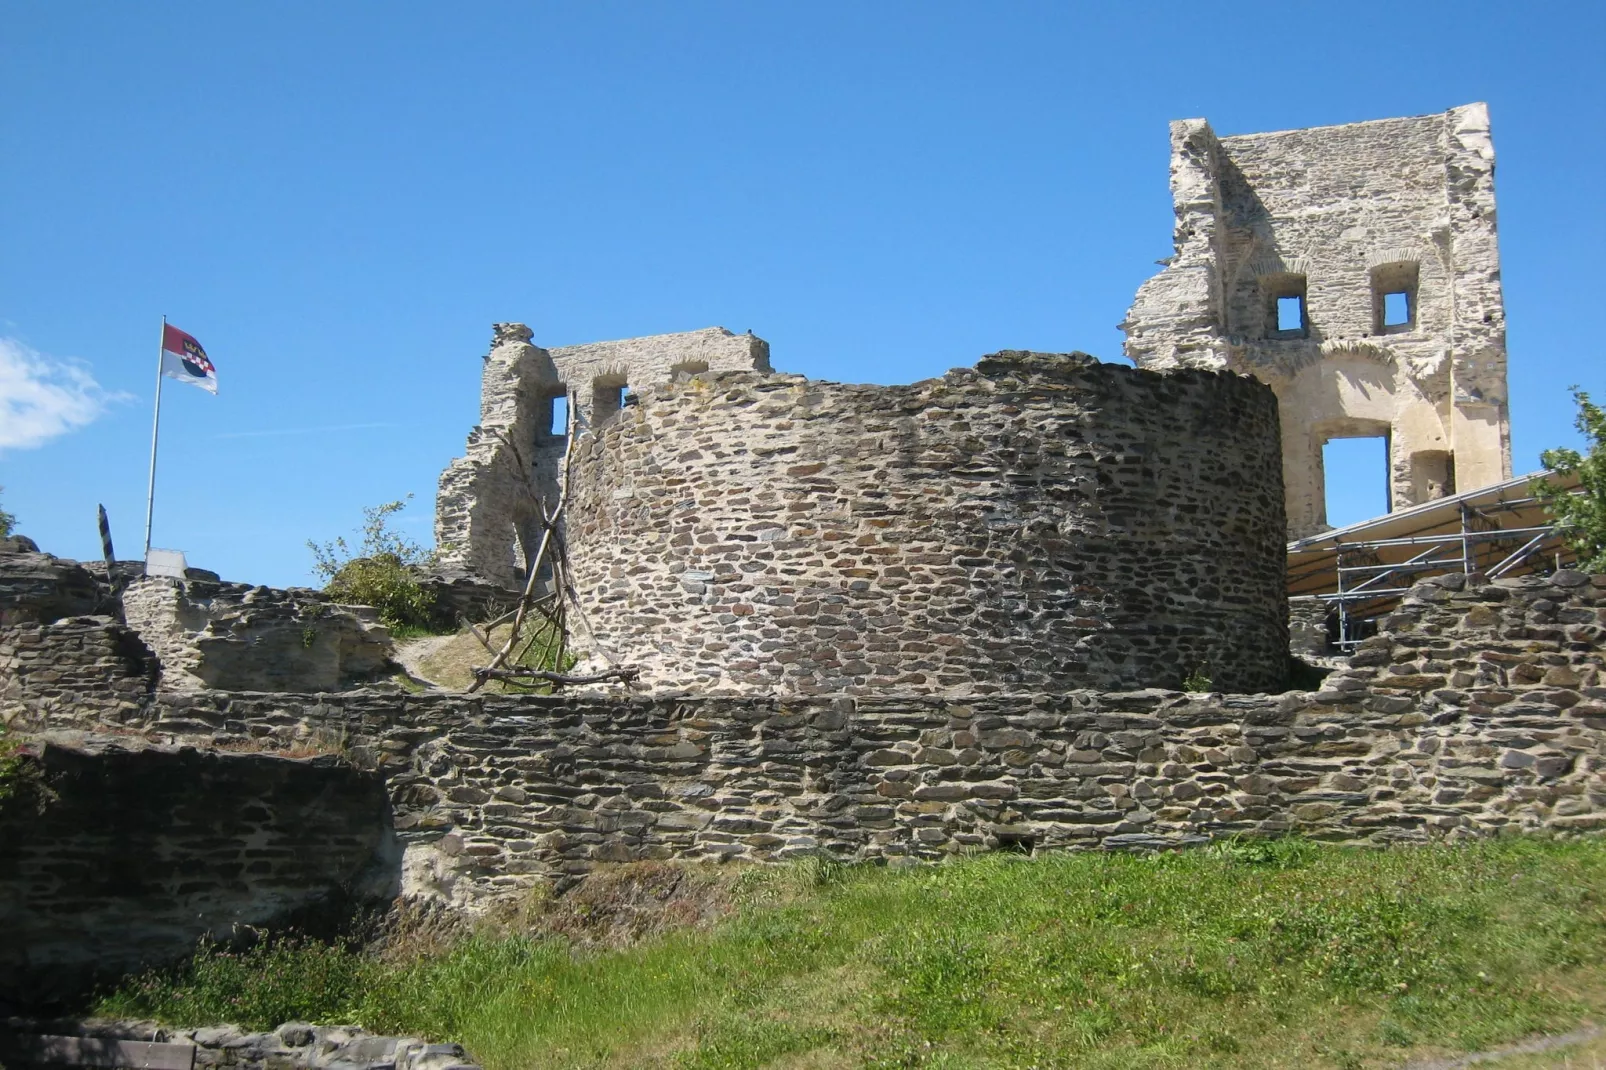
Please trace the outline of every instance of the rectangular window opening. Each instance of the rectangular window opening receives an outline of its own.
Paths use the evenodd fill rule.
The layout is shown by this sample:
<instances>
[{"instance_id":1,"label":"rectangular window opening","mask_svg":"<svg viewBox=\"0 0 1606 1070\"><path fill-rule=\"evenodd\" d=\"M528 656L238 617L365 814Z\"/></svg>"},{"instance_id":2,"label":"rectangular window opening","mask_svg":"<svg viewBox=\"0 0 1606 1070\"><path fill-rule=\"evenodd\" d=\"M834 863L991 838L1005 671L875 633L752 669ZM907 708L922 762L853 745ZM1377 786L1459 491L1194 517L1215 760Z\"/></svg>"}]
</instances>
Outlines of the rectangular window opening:
<instances>
[{"instance_id":1,"label":"rectangular window opening","mask_svg":"<svg viewBox=\"0 0 1606 1070\"><path fill-rule=\"evenodd\" d=\"M568 433L568 399L566 395L555 396L551 401L551 420L549 430L550 435L558 437L565 437Z\"/></svg>"},{"instance_id":2,"label":"rectangular window opening","mask_svg":"<svg viewBox=\"0 0 1606 1070\"><path fill-rule=\"evenodd\" d=\"M1297 295L1280 296L1276 299L1277 331L1282 332L1302 331L1305 327L1304 316L1304 298Z\"/></svg>"},{"instance_id":3,"label":"rectangular window opening","mask_svg":"<svg viewBox=\"0 0 1606 1070\"><path fill-rule=\"evenodd\" d=\"M591 415L593 420L599 425L621 409L627 388L621 384L600 381L593 384Z\"/></svg>"},{"instance_id":4,"label":"rectangular window opening","mask_svg":"<svg viewBox=\"0 0 1606 1070\"><path fill-rule=\"evenodd\" d=\"M1332 439L1324 444L1322 457L1326 504L1326 521L1331 527L1340 528L1385 515L1391 511L1390 488L1389 441L1387 436Z\"/></svg>"},{"instance_id":5,"label":"rectangular window opening","mask_svg":"<svg viewBox=\"0 0 1606 1070\"><path fill-rule=\"evenodd\" d=\"M620 387L620 408L635 403L636 397L635 393L629 385L626 384Z\"/></svg>"},{"instance_id":6,"label":"rectangular window opening","mask_svg":"<svg viewBox=\"0 0 1606 1070\"><path fill-rule=\"evenodd\" d=\"M1411 323L1411 314L1409 294L1404 291L1394 291L1383 294L1383 320L1382 324L1385 328L1406 326Z\"/></svg>"}]
</instances>

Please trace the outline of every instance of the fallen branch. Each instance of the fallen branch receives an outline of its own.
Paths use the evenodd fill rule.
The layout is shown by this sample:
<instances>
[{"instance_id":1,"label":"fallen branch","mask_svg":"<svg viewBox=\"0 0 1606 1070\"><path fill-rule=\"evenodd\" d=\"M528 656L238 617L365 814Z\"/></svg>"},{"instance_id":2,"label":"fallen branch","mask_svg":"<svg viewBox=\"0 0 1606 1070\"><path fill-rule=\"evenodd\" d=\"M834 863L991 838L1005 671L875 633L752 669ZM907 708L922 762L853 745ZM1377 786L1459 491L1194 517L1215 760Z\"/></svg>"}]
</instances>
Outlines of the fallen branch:
<instances>
[{"instance_id":1,"label":"fallen branch","mask_svg":"<svg viewBox=\"0 0 1606 1070\"><path fill-rule=\"evenodd\" d=\"M461 614L458 614L459 620L466 627L488 652L494 653L495 649L487 636L482 634L474 624Z\"/></svg>"}]
</instances>

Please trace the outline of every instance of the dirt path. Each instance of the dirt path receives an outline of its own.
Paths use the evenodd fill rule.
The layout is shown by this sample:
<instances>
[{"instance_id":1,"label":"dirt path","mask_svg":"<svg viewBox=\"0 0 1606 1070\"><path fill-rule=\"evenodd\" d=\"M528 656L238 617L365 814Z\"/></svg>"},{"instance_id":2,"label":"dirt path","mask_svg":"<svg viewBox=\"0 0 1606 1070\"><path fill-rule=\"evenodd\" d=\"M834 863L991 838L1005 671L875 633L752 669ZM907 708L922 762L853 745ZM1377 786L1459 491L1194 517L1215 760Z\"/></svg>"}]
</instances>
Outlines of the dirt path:
<instances>
[{"instance_id":1,"label":"dirt path","mask_svg":"<svg viewBox=\"0 0 1606 1070\"><path fill-rule=\"evenodd\" d=\"M454 635L441 635L437 636L425 636L397 641L393 660L398 664L413 678L438 687L438 683L432 680L421 671L422 662L454 639Z\"/></svg>"},{"instance_id":2,"label":"dirt path","mask_svg":"<svg viewBox=\"0 0 1606 1070\"><path fill-rule=\"evenodd\" d=\"M1485 1064L1494 1064L1516 1056L1545 1053L1594 1039L1606 1032L1606 1026L1589 1025L1565 1034L1535 1038L1489 1051L1450 1059L1410 1062L1403 1070L1457 1070ZM1546 1065L1563 1066L1560 1062L1530 1064L1526 1062L1522 1065ZM1584 1064L1579 1062L1577 1070L1584 1070Z\"/></svg>"}]
</instances>

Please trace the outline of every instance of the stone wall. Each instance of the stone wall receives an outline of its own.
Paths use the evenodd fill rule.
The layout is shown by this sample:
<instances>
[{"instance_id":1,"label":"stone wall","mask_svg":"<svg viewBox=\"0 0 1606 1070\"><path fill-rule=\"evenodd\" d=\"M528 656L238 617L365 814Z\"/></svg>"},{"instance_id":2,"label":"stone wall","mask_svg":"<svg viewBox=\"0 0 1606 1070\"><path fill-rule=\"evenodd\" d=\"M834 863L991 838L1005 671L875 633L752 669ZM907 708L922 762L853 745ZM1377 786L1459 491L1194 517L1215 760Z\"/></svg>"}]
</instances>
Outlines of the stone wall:
<instances>
[{"instance_id":1,"label":"stone wall","mask_svg":"<svg viewBox=\"0 0 1606 1070\"><path fill-rule=\"evenodd\" d=\"M934 859L964 851L1027 844L1037 849L1159 847L1230 834L1302 834L1346 843L1381 843L1542 829L1566 832L1606 827L1606 578L1561 572L1552 578L1454 586L1461 577L1443 577L1415 589L1391 621L1394 630L1364 642L1349 669L1329 675L1322 691L1268 695L1188 694L1161 690L945 696L564 696L163 694L150 700L138 725L153 738L208 746L294 749L340 737L348 760L384 772L405 852L404 885L409 892L471 907L545 879L567 881L600 862L650 858L775 860L819 852L852 859Z\"/></svg>"},{"instance_id":2,"label":"stone wall","mask_svg":"<svg viewBox=\"0 0 1606 1070\"><path fill-rule=\"evenodd\" d=\"M497 323L483 369L480 420L469 434L465 456L453 460L440 477L435 526L439 571L447 582L462 577L505 588L523 589L525 564L536 551L541 503L554 508L563 477L559 463L564 447L564 427L554 427L554 400L562 398L575 410L567 416L582 426L600 426L620 410L628 392L700 371L770 370L768 344L750 333L740 336L720 328L547 349L534 345L530 328L520 323Z\"/></svg>"},{"instance_id":3,"label":"stone wall","mask_svg":"<svg viewBox=\"0 0 1606 1070\"><path fill-rule=\"evenodd\" d=\"M1494 583L1453 575L1420 584L1321 691L1265 695L1189 694L1171 691L839 696L536 695L156 693L131 714L92 702L58 706L54 724L139 732L156 742L294 754L338 744L345 761L382 773L405 854L402 879L408 892L473 907L541 880L568 881L600 862L660 858L773 860L820 852L856 860L933 859L964 851L1027 844L1040 849L1167 846L1228 834L1301 834L1348 843L1380 843L1543 829L1565 833L1606 827L1606 577L1566 572ZM247 784L234 789L235 801L261 795Z\"/></svg>"},{"instance_id":4,"label":"stone wall","mask_svg":"<svg viewBox=\"0 0 1606 1070\"><path fill-rule=\"evenodd\" d=\"M0 944L0 1000L33 1007L73 991L96 975L113 974L184 955L204 935L228 940L237 925L268 925L330 903L384 901L396 893L397 856L383 780L331 757L292 760L274 755L150 747L127 737L82 744L35 743L0 804Z\"/></svg>"},{"instance_id":5,"label":"stone wall","mask_svg":"<svg viewBox=\"0 0 1606 1070\"><path fill-rule=\"evenodd\" d=\"M155 688L159 670L155 658L135 633L108 616L69 617L44 624L18 624L0 629L0 726L40 728L56 725L71 726L82 722L87 708L95 709L97 718L113 723L137 716Z\"/></svg>"},{"instance_id":6,"label":"stone wall","mask_svg":"<svg viewBox=\"0 0 1606 1070\"><path fill-rule=\"evenodd\" d=\"M66 617L107 613L115 603L98 584L94 576L77 562L28 549L34 545L31 540L9 539L0 541L0 628L21 624L47 623Z\"/></svg>"},{"instance_id":7,"label":"stone wall","mask_svg":"<svg viewBox=\"0 0 1606 1070\"><path fill-rule=\"evenodd\" d=\"M1326 523L1322 447L1331 438L1389 435L1391 507L1398 509L1511 477L1506 385L1505 321L1500 282L1493 183L1494 159L1487 107L1476 103L1433 115L1219 138L1202 118L1172 123L1171 183L1176 210L1175 253L1164 270L1141 287L1126 320L1126 351L1140 366L1228 368L1256 376L1274 387L1282 406L1288 522L1291 538L1316 533ZM1275 313L1279 296L1301 300L1304 322L1298 330L1280 330ZM1390 327L1381 317L1386 292L1408 293L1410 318Z\"/></svg>"},{"instance_id":8,"label":"stone wall","mask_svg":"<svg viewBox=\"0 0 1606 1070\"><path fill-rule=\"evenodd\" d=\"M161 687L177 690L208 688L261 691L332 691L375 679L391 671L392 640L371 607L337 605L311 589L277 589L243 584L151 578L132 581L121 596L126 623L155 653L161 665Z\"/></svg>"},{"instance_id":9,"label":"stone wall","mask_svg":"<svg viewBox=\"0 0 1606 1070\"><path fill-rule=\"evenodd\" d=\"M642 670L652 686L841 694L1174 686L1200 668L1225 690L1250 691L1281 687L1286 669L1282 523L1275 399L1243 376L1190 371L1163 376L1073 355L1005 353L908 387L851 386L776 375L711 374L643 391L641 402L580 443L574 460L567 530L574 580L597 645Z\"/></svg>"},{"instance_id":10,"label":"stone wall","mask_svg":"<svg viewBox=\"0 0 1606 1070\"><path fill-rule=\"evenodd\" d=\"M174 1045L160 1052L170 1056L191 1046L194 1070L478 1070L465 1050L456 1043L429 1043L417 1038L378 1036L353 1027L291 1022L267 1032L251 1032L229 1025L177 1030L151 1021L43 1021L14 1018L0 1024L0 1056L10 1070L63 1066L62 1058L40 1058L51 1050L59 1052L69 1045L127 1066L148 1066L149 1044Z\"/></svg>"},{"instance_id":11,"label":"stone wall","mask_svg":"<svg viewBox=\"0 0 1606 1070\"><path fill-rule=\"evenodd\" d=\"M1289 650L1294 657L1310 659L1325 659L1335 654L1328 626L1329 619L1334 613L1333 603L1313 595L1289 597L1288 601L1289 619Z\"/></svg>"}]
</instances>

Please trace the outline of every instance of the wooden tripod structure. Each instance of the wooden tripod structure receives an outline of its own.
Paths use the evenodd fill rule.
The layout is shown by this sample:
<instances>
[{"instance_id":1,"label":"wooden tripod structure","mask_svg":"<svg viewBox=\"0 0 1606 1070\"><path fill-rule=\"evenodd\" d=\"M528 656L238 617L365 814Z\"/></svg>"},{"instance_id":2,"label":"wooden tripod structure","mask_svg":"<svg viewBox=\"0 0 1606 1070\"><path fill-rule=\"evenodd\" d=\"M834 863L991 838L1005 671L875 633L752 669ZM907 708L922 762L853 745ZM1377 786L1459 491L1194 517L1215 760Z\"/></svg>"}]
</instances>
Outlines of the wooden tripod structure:
<instances>
[{"instance_id":1,"label":"wooden tripod structure","mask_svg":"<svg viewBox=\"0 0 1606 1070\"><path fill-rule=\"evenodd\" d=\"M527 578L516 609L488 625L486 635L470 625L471 631L493 657L487 666L473 668L474 682L466 691L475 692L491 680L532 687L544 684L554 687L612 681L631 682L640 674L637 668L616 665L599 673L576 676L562 672L562 659L567 649L569 607L584 624L584 613L570 579L569 563L562 525L569 494L571 463L578 422L577 412L571 395L565 447L561 463L562 483L557 502L549 509L543 498L534 502L541 524L541 539L536 553L527 563ZM495 627L512 618L508 638L498 649L489 640ZM500 436L522 470L528 470L518 449L504 436ZM537 596L538 581L545 568L552 580L546 593ZM537 650L537 665L551 665L551 670L523 667L532 650ZM524 626L533 619L545 623L525 639Z\"/></svg>"}]
</instances>

